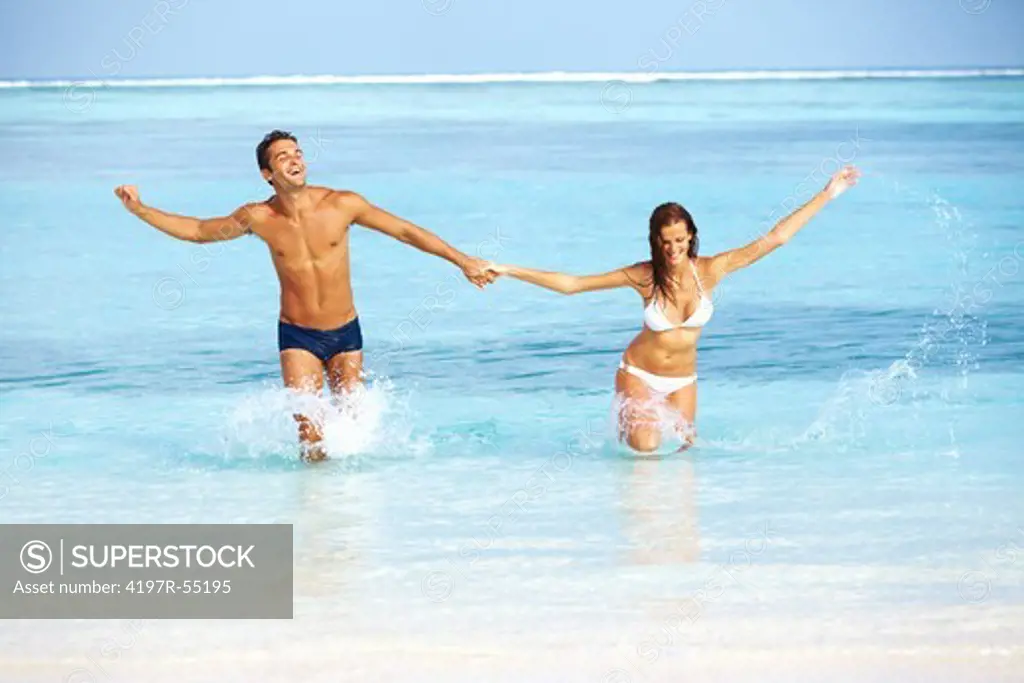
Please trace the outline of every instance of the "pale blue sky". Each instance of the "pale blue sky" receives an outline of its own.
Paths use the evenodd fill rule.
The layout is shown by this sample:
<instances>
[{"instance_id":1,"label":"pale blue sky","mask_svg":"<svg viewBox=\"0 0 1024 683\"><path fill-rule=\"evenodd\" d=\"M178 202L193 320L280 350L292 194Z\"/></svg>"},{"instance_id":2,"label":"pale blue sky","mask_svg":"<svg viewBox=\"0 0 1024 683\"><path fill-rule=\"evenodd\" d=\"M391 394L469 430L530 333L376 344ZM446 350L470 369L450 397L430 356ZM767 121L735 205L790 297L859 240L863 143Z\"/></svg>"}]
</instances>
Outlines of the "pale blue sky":
<instances>
[{"instance_id":1,"label":"pale blue sky","mask_svg":"<svg viewBox=\"0 0 1024 683\"><path fill-rule=\"evenodd\" d=\"M1024 66L1024 0L856 0L836 3L822 0L514 0L293 0L284 3L261 0L6 0L0 25L0 78L159 77L318 74L398 74L545 71L618 71L917 67Z\"/></svg>"}]
</instances>

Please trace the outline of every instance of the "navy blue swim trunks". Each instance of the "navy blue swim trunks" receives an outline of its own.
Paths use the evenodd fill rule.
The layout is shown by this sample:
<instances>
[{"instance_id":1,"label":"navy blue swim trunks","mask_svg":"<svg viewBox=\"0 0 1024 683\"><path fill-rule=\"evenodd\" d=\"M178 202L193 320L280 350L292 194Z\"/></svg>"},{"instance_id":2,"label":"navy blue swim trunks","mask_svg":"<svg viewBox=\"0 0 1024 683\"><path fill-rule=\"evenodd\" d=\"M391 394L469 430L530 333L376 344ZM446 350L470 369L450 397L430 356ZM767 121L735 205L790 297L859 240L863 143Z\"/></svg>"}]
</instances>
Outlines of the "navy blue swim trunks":
<instances>
[{"instance_id":1,"label":"navy blue swim trunks","mask_svg":"<svg viewBox=\"0 0 1024 683\"><path fill-rule=\"evenodd\" d=\"M339 353L362 350L363 343L358 316L341 327L333 330L322 330L290 324L279 320L278 337L280 351L287 349L300 349L310 352L325 363Z\"/></svg>"}]
</instances>

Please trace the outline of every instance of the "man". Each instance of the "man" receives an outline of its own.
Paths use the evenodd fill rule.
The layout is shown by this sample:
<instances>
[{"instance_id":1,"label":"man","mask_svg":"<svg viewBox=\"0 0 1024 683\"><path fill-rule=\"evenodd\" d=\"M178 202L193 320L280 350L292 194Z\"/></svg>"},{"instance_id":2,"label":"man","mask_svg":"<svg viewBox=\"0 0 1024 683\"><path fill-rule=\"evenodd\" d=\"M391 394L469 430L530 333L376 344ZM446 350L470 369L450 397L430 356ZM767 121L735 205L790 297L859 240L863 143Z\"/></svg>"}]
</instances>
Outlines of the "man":
<instances>
[{"instance_id":1,"label":"man","mask_svg":"<svg viewBox=\"0 0 1024 683\"><path fill-rule=\"evenodd\" d=\"M265 136L255 152L262 177L273 187L275 194L266 201L246 204L225 218L199 219L171 214L142 204L136 186L120 186L114 190L127 209L137 217L165 233L179 239L199 243L228 240L253 233L267 243L280 284L281 300L278 333L281 368L285 386L297 391L321 392L325 369L331 391L339 395L359 385L362 377L362 336L352 293L349 260L349 226L355 224L365 226L452 262L479 288L491 282L496 275L487 271L484 262L456 250L434 234L371 204L357 193L306 185L306 166L296 138L288 132L275 130ZM326 459L321 428L314 419L296 414L303 458L311 462Z\"/></svg>"}]
</instances>

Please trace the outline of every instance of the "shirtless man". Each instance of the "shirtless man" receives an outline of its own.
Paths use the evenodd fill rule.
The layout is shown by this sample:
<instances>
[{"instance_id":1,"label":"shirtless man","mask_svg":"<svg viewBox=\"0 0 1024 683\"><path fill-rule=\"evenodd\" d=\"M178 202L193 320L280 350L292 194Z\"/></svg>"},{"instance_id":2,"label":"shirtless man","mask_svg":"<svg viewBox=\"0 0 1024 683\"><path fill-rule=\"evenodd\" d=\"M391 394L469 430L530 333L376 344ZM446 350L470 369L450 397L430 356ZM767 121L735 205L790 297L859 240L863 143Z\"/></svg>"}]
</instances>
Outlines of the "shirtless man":
<instances>
[{"instance_id":1,"label":"shirtless man","mask_svg":"<svg viewBox=\"0 0 1024 683\"><path fill-rule=\"evenodd\" d=\"M253 233L267 244L280 282L281 296L278 336L283 383L293 390L320 393L325 369L331 391L338 395L359 385L362 377L362 337L351 286L349 250L349 226L358 223L454 263L479 288L491 282L495 275L486 271L484 262L456 250L434 234L373 205L356 193L306 185L306 164L295 136L277 129L265 136L255 150L262 177L273 187L275 194L265 201L246 204L224 218L200 219L168 213L142 204L136 187L121 185L114 190L130 213L174 238L199 243L229 240ZM311 462L326 459L321 429L316 420L296 413L303 458Z\"/></svg>"}]
</instances>

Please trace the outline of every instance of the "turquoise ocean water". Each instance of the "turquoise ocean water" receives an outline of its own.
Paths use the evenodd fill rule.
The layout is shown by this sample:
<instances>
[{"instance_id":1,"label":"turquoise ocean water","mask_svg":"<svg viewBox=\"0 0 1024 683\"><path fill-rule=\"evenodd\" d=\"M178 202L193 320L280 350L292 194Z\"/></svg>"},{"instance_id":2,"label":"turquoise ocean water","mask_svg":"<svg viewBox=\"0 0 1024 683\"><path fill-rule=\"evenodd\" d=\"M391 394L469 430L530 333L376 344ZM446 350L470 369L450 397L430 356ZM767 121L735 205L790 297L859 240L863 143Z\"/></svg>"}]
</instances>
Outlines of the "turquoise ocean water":
<instances>
[{"instance_id":1,"label":"turquoise ocean water","mask_svg":"<svg viewBox=\"0 0 1024 683\"><path fill-rule=\"evenodd\" d=\"M130 638L118 622L7 622L0 645L2 680L64 680L79 668L120 680L340 680L499 680L676 681L679 670L711 680L815 679L841 662L864 662L863 680L909 680L907 674L1010 680L1021 659L1024 588L1024 397L1024 80L1019 77L647 83L557 83L25 88L0 89L0 214L4 219L0 252L0 518L5 522L287 522L296 525L295 620L260 623L149 622ZM130 217L111 193L116 184L137 183L144 201L181 214L216 216L267 193L254 161L254 144L271 128L293 129L306 149L310 182L351 189L484 258L577 273L601 272L646 258L646 219L656 203L679 200L695 215L706 255L745 243L821 186L842 161L863 170L862 184L823 211L792 243L718 287L715 316L700 341L699 447L685 455L635 461L607 440L614 368L642 320L640 299L626 290L564 297L507 279L479 293L446 263L356 227L352 240L354 284L373 381L361 422L337 413L327 431L335 460L313 470L296 463L290 407L280 388L276 350L277 284L265 247L254 238L203 247L176 242ZM96 642L119 641L118 659L103 659Z\"/></svg>"}]
</instances>

